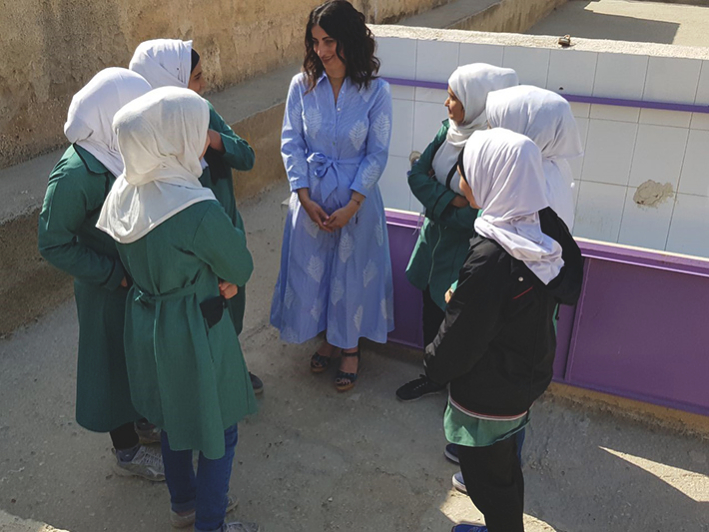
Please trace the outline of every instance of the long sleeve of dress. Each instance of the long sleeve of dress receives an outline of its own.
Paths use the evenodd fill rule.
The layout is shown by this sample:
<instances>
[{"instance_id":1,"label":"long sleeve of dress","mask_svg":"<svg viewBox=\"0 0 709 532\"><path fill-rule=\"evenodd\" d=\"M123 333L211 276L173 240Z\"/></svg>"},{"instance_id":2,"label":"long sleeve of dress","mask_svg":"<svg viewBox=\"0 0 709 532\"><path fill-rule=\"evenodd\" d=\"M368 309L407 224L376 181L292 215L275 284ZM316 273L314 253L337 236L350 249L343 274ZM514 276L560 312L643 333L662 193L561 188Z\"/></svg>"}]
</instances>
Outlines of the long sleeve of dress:
<instances>
[{"instance_id":1,"label":"long sleeve of dress","mask_svg":"<svg viewBox=\"0 0 709 532\"><path fill-rule=\"evenodd\" d=\"M210 128L220 133L225 151L222 155L223 160L232 168L242 171L247 171L253 168L255 160L254 152L250 145L243 139L234 133L232 129L214 109L210 102Z\"/></svg>"},{"instance_id":2,"label":"long sleeve of dress","mask_svg":"<svg viewBox=\"0 0 709 532\"><path fill-rule=\"evenodd\" d=\"M204 216L195 234L193 241L193 251L195 255L208 264L212 270L218 277L238 286L244 286L248 281L253 271L253 262L252 257L246 246L246 237L244 232L234 226L221 207L216 204L209 209Z\"/></svg>"},{"instance_id":3,"label":"long sleeve of dress","mask_svg":"<svg viewBox=\"0 0 709 532\"><path fill-rule=\"evenodd\" d=\"M309 187L308 166L306 153L308 149L304 138L302 92L302 87L296 76L291 82L286 103L281 140L281 152L291 191Z\"/></svg>"},{"instance_id":4,"label":"long sleeve of dress","mask_svg":"<svg viewBox=\"0 0 709 532\"><path fill-rule=\"evenodd\" d=\"M387 164L392 125L392 102L390 90L388 84L384 84L376 93L374 103L369 112L369 130L366 142L366 151L350 189L367 196L372 187L378 182Z\"/></svg>"},{"instance_id":5,"label":"long sleeve of dress","mask_svg":"<svg viewBox=\"0 0 709 532\"><path fill-rule=\"evenodd\" d=\"M39 219L38 234L38 245L41 256L54 266L83 282L100 286L110 290L118 288L126 274L120 260L97 252L77 239L81 227L96 207L87 195L87 191L68 178L61 178L49 182ZM96 176L87 176L92 179Z\"/></svg>"},{"instance_id":6,"label":"long sleeve of dress","mask_svg":"<svg viewBox=\"0 0 709 532\"><path fill-rule=\"evenodd\" d=\"M432 343L426 346L424 362L427 376L435 382L445 384L470 372L485 353L490 343L499 330L503 298L499 292L500 286L494 271L496 265L483 256L479 260L469 259L463 267L458 285L447 307L444 321L438 334Z\"/></svg>"}]
</instances>

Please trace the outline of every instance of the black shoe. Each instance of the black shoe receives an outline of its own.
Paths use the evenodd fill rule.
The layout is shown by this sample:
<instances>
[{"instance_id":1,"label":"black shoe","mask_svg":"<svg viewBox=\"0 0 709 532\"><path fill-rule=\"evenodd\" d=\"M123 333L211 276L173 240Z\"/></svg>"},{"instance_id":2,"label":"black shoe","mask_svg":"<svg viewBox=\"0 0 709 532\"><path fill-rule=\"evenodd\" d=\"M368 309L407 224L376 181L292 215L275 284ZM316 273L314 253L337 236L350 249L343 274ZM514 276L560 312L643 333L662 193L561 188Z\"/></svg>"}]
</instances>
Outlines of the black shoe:
<instances>
[{"instance_id":1,"label":"black shoe","mask_svg":"<svg viewBox=\"0 0 709 532\"><path fill-rule=\"evenodd\" d=\"M249 375L254 393L255 394L259 394L263 392L263 383L260 378L250 372L249 371Z\"/></svg>"},{"instance_id":2,"label":"black shoe","mask_svg":"<svg viewBox=\"0 0 709 532\"><path fill-rule=\"evenodd\" d=\"M420 375L420 378L416 379L405 384L396 391L396 395L399 400L407 402L416 400L426 395L437 393L445 389L445 385L442 386L433 382L429 378L424 375Z\"/></svg>"}]
</instances>

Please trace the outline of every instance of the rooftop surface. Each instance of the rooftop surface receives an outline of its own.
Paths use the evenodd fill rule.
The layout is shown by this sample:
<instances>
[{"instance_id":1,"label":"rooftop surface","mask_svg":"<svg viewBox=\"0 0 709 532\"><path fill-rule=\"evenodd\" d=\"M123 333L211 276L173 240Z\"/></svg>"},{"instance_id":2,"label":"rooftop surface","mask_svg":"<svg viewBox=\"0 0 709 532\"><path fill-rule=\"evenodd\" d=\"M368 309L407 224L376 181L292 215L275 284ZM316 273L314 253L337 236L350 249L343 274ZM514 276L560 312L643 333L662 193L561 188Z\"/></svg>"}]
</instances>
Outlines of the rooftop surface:
<instances>
[{"instance_id":1,"label":"rooftop surface","mask_svg":"<svg viewBox=\"0 0 709 532\"><path fill-rule=\"evenodd\" d=\"M339 395L334 389L332 372L314 377L308 370L308 358L316 344L284 345L268 322L270 301L278 267L283 219L282 200L287 197L287 186L281 185L241 206L257 268L249 285L246 327L241 339L250 369L266 382L259 413L242 424L231 488L241 502L233 517L261 522L264 532L349 532L448 531L453 523L480 518L468 498L452 490L450 479L457 469L443 458L442 414L446 396L439 395L406 405L395 400L394 389L421 372L420 353L395 346L365 345L360 382L352 392ZM119 531L169 532L167 487L112 475L109 436L87 432L76 425L73 409L78 331L74 303L69 301L0 344L0 510L74 532ZM527 532L666 531L709 532L709 467L706 438L671 427L629 419L590 403L573 403L559 393L546 394L535 406L523 453L526 488ZM0 530L14 530L3 526L4 513L0 512Z\"/></svg>"},{"instance_id":2,"label":"rooftop surface","mask_svg":"<svg viewBox=\"0 0 709 532\"><path fill-rule=\"evenodd\" d=\"M600 0L593 1L583 0L573 0L556 9L546 18L529 29L526 33L537 35L562 35L569 34L573 37L671 44L687 46L709 46L709 7L676 3L664 3L652 1Z\"/></svg>"}]
</instances>

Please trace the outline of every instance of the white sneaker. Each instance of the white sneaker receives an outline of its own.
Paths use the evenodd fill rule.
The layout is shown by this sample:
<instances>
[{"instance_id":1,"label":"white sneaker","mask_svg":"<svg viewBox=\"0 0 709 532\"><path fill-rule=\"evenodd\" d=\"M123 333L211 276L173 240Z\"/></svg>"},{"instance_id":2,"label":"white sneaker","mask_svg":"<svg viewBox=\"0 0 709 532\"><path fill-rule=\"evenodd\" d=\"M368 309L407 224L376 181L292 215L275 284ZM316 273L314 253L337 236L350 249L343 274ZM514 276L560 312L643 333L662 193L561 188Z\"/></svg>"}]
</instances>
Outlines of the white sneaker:
<instances>
[{"instance_id":1,"label":"white sneaker","mask_svg":"<svg viewBox=\"0 0 709 532\"><path fill-rule=\"evenodd\" d=\"M222 532L259 532L260 528L258 524L249 522L232 522L228 523L223 527Z\"/></svg>"},{"instance_id":2,"label":"white sneaker","mask_svg":"<svg viewBox=\"0 0 709 532\"><path fill-rule=\"evenodd\" d=\"M132 460L128 462L121 461L114 450L117 460L114 466L115 473L121 476L137 476L151 481L160 482L165 480L163 460L162 459L161 450L141 445Z\"/></svg>"}]
</instances>

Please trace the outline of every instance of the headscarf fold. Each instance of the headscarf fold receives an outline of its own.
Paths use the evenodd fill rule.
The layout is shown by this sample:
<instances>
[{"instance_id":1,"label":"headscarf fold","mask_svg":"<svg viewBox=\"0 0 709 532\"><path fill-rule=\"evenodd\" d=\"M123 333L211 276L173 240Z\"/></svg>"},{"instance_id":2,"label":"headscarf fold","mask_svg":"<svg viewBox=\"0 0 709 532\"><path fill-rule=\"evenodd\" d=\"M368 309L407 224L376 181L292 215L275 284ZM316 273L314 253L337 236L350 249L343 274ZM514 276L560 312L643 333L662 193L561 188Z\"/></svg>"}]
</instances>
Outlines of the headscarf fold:
<instances>
[{"instance_id":1,"label":"headscarf fold","mask_svg":"<svg viewBox=\"0 0 709 532\"><path fill-rule=\"evenodd\" d=\"M123 163L112 126L114 115L126 104L152 90L148 82L136 73L123 68L112 67L100 71L78 92L73 96L64 128L65 135L71 144L76 144L89 152L116 177L123 172Z\"/></svg>"},{"instance_id":2,"label":"headscarf fold","mask_svg":"<svg viewBox=\"0 0 709 532\"><path fill-rule=\"evenodd\" d=\"M571 230L574 221L573 184L573 175L567 159L583 156L583 148L577 125L569 104L564 98L553 92L533 86L518 86L498 91L489 95L486 108L487 117L491 127L501 127L525 135L535 142L541 150L550 206Z\"/></svg>"},{"instance_id":3,"label":"headscarf fold","mask_svg":"<svg viewBox=\"0 0 709 532\"><path fill-rule=\"evenodd\" d=\"M130 70L138 73L144 77L153 88L171 86L183 88L187 88L190 79L192 68L192 41L185 41L174 39L156 39L141 43L136 49L129 65Z\"/></svg>"},{"instance_id":4,"label":"headscarf fold","mask_svg":"<svg viewBox=\"0 0 709 532\"><path fill-rule=\"evenodd\" d=\"M463 172L477 203L484 211L476 220L474 225L477 234L496 241L513 257L523 262L545 285L557 277L564 264L561 245L541 231L538 212L550 205L547 199L540 149L529 138L505 129L499 128L474 133L466 145L463 155Z\"/></svg>"},{"instance_id":5,"label":"headscarf fold","mask_svg":"<svg viewBox=\"0 0 709 532\"><path fill-rule=\"evenodd\" d=\"M459 154L465 143L473 132L487 127L487 120L485 114L485 102L489 92L517 85L519 81L515 71L511 69L497 67L482 63L477 63L459 67L450 77L448 83L450 88L464 107L465 114L463 122L459 124L451 120L445 143L436 152L432 164L436 179L443 184L449 186L454 192L461 194L459 186L459 177L456 173L448 184L447 178L451 170L455 165Z\"/></svg>"},{"instance_id":6,"label":"headscarf fold","mask_svg":"<svg viewBox=\"0 0 709 532\"><path fill-rule=\"evenodd\" d=\"M202 173L200 157L206 143L209 119L209 109L206 101L191 90L165 87L150 92L127 105L116 114L113 124L125 163L125 171L114 184L105 202L96 226L121 243L131 243L141 238L166 220L195 203L215 199L214 193L200 184L199 177Z\"/></svg>"}]
</instances>

